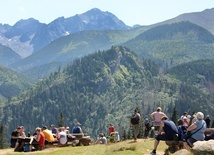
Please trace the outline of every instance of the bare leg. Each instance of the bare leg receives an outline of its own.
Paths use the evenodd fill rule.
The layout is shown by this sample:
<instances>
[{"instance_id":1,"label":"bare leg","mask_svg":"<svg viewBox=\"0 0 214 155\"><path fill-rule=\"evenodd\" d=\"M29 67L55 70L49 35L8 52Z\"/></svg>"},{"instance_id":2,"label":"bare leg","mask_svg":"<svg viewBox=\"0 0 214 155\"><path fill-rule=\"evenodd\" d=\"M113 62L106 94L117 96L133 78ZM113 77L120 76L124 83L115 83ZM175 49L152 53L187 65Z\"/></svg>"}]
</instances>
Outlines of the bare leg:
<instances>
[{"instance_id":1,"label":"bare leg","mask_svg":"<svg viewBox=\"0 0 214 155\"><path fill-rule=\"evenodd\" d=\"M154 146L154 150L157 150L157 146L159 145L159 141L155 139Z\"/></svg>"}]
</instances>

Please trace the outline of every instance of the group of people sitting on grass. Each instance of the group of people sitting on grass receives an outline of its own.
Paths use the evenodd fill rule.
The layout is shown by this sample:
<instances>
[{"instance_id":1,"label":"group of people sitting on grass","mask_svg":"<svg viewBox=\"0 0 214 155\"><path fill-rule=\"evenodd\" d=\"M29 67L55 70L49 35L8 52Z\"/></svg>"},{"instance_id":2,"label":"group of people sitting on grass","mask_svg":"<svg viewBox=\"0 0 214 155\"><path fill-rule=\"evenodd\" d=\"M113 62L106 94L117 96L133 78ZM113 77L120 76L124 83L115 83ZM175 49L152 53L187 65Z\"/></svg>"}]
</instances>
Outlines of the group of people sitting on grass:
<instances>
[{"instance_id":1,"label":"group of people sitting on grass","mask_svg":"<svg viewBox=\"0 0 214 155\"><path fill-rule=\"evenodd\" d=\"M17 129L14 130L11 135L11 148L14 148L14 151L17 152L25 151L25 147L28 148L28 151L37 150L42 150L46 144L56 142L63 145L67 143L69 137L70 139L74 138L73 134L83 134L80 125L82 124L78 123L77 123L75 127L73 129L71 134L70 135L69 127L59 127L58 129L53 125L50 126L50 129L47 128L47 126L43 126L42 128L38 127L35 129L35 133L31 136L31 135L26 136L24 129L24 126L18 126ZM26 140L28 141L28 145L26 145Z\"/></svg>"},{"instance_id":2,"label":"group of people sitting on grass","mask_svg":"<svg viewBox=\"0 0 214 155\"><path fill-rule=\"evenodd\" d=\"M156 155L156 151L160 140L167 141L183 141L184 147L184 148L189 150L193 145L196 141L201 141L205 140L214 139L214 132L209 135L205 135L205 129L207 128L207 124L204 120L204 115L202 112L198 112L193 115L192 119L191 120L191 116L186 113L185 111L178 121L178 125L177 127L173 121L172 121L162 112L160 107L158 107L157 112L152 113L151 116L154 120L156 123L155 122L155 127L158 131L156 134L155 138L154 147L153 151L151 153L152 155Z\"/></svg>"},{"instance_id":3,"label":"group of people sitting on grass","mask_svg":"<svg viewBox=\"0 0 214 155\"><path fill-rule=\"evenodd\" d=\"M106 135L104 133L100 133L98 136L97 140L96 140L95 144L107 144L109 140L110 143L119 142L120 140L120 136L118 131L116 131L115 126L114 128L113 124L110 123L109 125L108 132L108 136L104 136Z\"/></svg>"}]
</instances>

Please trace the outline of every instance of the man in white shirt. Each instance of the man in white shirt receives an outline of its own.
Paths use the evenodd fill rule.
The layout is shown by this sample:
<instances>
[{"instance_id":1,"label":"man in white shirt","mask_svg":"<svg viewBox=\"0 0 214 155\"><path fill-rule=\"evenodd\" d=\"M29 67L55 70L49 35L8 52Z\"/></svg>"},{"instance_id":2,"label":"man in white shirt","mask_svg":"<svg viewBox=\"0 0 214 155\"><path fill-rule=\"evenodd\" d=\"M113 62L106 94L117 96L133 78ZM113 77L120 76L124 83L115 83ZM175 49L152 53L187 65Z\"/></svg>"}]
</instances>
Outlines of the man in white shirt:
<instances>
[{"instance_id":1,"label":"man in white shirt","mask_svg":"<svg viewBox=\"0 0 214 155\"><path fill-rule=\"evenodd\" d=\"M60 127L59 130L58 137L60 145L61 143L62 145L67 143L67 135L65 131L64 131L62 127Z\"/></svg>"}]
</instances>

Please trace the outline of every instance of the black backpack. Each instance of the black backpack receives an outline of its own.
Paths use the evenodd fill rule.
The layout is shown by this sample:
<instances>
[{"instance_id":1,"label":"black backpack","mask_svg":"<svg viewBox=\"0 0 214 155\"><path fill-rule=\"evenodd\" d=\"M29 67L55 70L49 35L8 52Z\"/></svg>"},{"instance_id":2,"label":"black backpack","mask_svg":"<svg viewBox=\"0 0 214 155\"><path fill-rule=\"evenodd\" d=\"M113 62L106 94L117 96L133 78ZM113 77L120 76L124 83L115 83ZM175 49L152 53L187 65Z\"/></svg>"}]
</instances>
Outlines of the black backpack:
<instances>
[{"instance_id":1,"label":"black backpack","mask_svg":"<svg viewBox=\"0 0 214 155\"><path fill-rule=\"evenodd\" d=\"M131 123L134 125L139 124L139 116L137 114L133 114L131 118Z\"/></svg>"}]
</instances>

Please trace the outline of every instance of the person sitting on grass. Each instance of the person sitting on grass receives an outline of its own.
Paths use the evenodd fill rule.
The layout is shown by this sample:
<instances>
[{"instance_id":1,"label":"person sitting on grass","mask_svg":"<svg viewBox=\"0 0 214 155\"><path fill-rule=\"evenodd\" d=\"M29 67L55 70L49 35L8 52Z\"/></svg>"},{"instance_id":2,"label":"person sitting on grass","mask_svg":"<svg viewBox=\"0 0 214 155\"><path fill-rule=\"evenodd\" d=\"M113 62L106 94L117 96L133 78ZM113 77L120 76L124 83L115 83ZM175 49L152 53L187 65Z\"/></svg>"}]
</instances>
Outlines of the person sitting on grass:
<instances>
[{"instance_id":1,"label":"person sitting on grass","mask_svg":"<svg viewBox=\"0 0 214 155\"><path fill-rule=\"evenodd\" d=\"M102 133L100 133L99 136L98 140L94 143L96 144L107 144L107 140L104 134Z\"/></svg>"},{"instance_id":2,"label":"person sitting on grass","mask_svg":"<svg viewBox=\"0 0 214 155\"><path fill-rule=\"evenodd\" d=\"M156 155L156 151L160 140L166 141L169 140L174 140L174 139L178 134L178 130L174 122L170 120L169 121L167 116L163 116L161 119L161 121L160 128L158 134L155 138L154 147L153 152L152 150L151 155ZM163 133L162 131L163 129Z\"/></svg>"}]
</instances>

